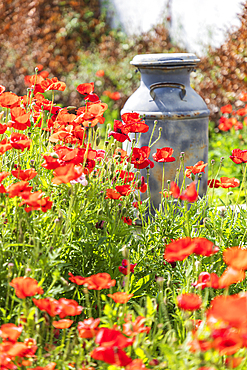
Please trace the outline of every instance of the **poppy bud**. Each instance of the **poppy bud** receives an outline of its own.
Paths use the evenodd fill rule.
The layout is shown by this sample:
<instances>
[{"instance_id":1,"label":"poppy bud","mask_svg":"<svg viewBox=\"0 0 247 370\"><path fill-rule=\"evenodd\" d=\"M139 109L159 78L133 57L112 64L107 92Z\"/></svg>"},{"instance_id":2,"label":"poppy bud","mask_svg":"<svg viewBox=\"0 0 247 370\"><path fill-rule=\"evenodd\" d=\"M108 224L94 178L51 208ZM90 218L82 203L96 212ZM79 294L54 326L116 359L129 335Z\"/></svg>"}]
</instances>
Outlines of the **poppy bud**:
<instances>
[{"instance_id":1,"label":"poppy bud","mask_svg":"<svg viewBox=\"0 0 247 370\"><path fill-rule=\"evenodd\" d=\"M108 166L106 162L104 165L104 170L107 170Z\"/></svg>"},{"instance_id":2,"label":"poppy bud","mask_svg":"<svg viewBox=\"0 0 247 370\"><path fill-rule=\"evenodd\" d=\"M168 186L171 182L171 180L167 180L167 181Z\"/></svg>"},{"instance_id":3,"label":"poppy bud","mask_svg":"<svg viewBox=\"0 0 247 370\"><path fill-rule=\"evenodd\" d=\"M137 185L138 188L140 188L142 184L141 180L138 180Z\"/></svg>"},{"instance_id":4,"label":"poppy bud","mask_svg":"<svg viewBox=\"0 0 247 370\"><path fill-rule=\"evenodd\" d=\"M158 120L154 120L154 121L155 126L158 122Z\"/></svg>"},{"instance_id":5,"label":"poppy bud","mask_svg":"<svg viewBox=\"0 0 247 370\"><path fill-rule=\"evenodd\" d=\"M114 162L113 164L112 162L110 169L111 172L114 172L115 168Z\"/></svg>"},{"instance_id":6,"label":"poppy bud","mask_svg":"<svg viewBox=\"0 0 247 370\"><path fill-rule=\"evenodd\" d=\"M223 162L224 158L225 157L221 157L220 160L221 164Z\"/></svg>"},{"instance_id":7,"label":"poppy bud","mask_svg":"<svg viewBox=\"0 0 247 370\"><path fill-rule=\"evenodd\" d=\"M51 157L55 159L58 159L59 157L57 153L54 152L50 154Z\"/></svg>"},{"instance_id":8,"label":"poppy bud","mask_svg":"<svg viewBox=\"0 0 247 370\"><path fill-rule=\"evenodd\" d=\"M215 160L213 158L211 161L212 166L213 165L215 164Z\"/></svg>"},{"instance_id":9,"label":"poppy bud","mask_svg":"<svg viewBox=\"0 0 247 370\"><path fill-rule=\"evenodd\" d=\"M198 179L201 179L202 177L202 173L199 173L198 175Z\"/></svg>"},{"instance_id":10,"label":"poppy bud","mask_svg":"<svg viewBox=\"0 0 247 370\"><path fill-rule=\"evenodd\" d=\"M100 143L101 139L102 138L98 137L96 139L96 145L98 146Z\"/></svg>"},{"instance_id":11,"label":"poppy bud","mask_svg":"<svg viewBox=\"0 0 247 370\"><path fill-rule=\"evenodd\" d=\"M130 171L131 167L131 164L129 162L127 165L127 171Z\"/></svg>"},{"instance_id":12,"label":"poppy bud","mask_svg":"<svg viewBox=\"0 0 247 370\"><path fill-rule=\"evenodd\" d=\"M122 210L122 215L125 215L127 212L127 208L125 206Z\"/></svg>"},{"instance_id":13,"label":"poppy bud","mask_svg":"<svg viewBox=\"0 0 247 370\"><path fill-rule=\"evenodd\" d=\"M104 145L105 145L106 148L109 144L109 141L105 141Z\"/></svg>"},{"instance_id":14,"label":"poppy bud","mask_svg":"<svg viewBox=\"0 0 247 370\"><path fill-rule=\"evenodd\" d=\"M159 127L158 131L161 132L162 132L162 127Z\"/></svg>"}]
</instances>

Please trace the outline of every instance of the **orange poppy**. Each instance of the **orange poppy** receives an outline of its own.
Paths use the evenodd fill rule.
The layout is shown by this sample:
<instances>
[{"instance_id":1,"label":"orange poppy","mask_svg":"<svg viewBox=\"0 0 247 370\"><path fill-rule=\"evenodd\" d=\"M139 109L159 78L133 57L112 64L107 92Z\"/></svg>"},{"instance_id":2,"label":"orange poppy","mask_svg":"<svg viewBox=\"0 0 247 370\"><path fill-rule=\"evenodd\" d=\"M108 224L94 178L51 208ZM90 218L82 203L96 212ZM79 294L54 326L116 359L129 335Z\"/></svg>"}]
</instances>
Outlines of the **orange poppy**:
<instances>
[{"instance_id":1,"label":"orange poppy","mask_svg":"<svg viewBox=\"0 0 247 370\"><path fill-rule=\"evenodd\" d=\"M52 324L55 328L60 329L66 329L70 327L73 323L75 321L68 319L62 319L58 321L53 321Z\"/></svg>"},{"instance_id":2,"label":"orange poppy","mask_svg":"<svg viewBox=\"0 0 247 370\"><path fill-rule=\"evenodd\" d=\"M230 188L230 187L232 188L239 187L240 183L240 181L239 180L235 178L221 177L220 180L221 181L220 186L223 188Z\"/></svg>"},{"instance_id":3,"label":"orange poppy","mask_svg":"<svg viewBox=\"0 0 247 370\"><path fill-rule=\"evenodd\" d=\"M79 322L78 325L78 327L79 337L83 338L87 338L87 339L95 337L99 329L98 326L100 322L100 318L95 319L91 318L87 319L86 318L83 322Z\"/></svg>"},{"instance_id":4,"label":"orange poppy","mask_svg":"<svg viewBox=\"0 0 247 370\"><path fill-rule=\"evenodd\" d=\"M231 120L227 118L222 116L219 121L219 125L218 126L219 130L226 131L230 130L231 129L233 124Z\"/></svg>"},{"instance_id":5,"label":"orange poppy","mask_svg":"<svg viewBox=\"0 0 247 370\"><path fill-rule=\"evenodd\" d=\"M70 276L69 280L77 284L78 285L84 285L86 280L87 279L81 276L75 276L71 273L69 271L68 275Z\"/></svg>"},{"instance_id":6,"label":"orange poppy","mask_svg":"<svg viewBox=\"0 0 247 370\"><path fill-rule=\"evenodd\" d=\"M247 150L234 149L233 151L232 149L232 155L228 157L236 164L245 163L247 162Z\"/></svg>"},{"instance_id":7,"label":"orange poppy","mask_svg":"<svg viewBox=\"0 0 247 370\"><path fill-rule=\"evenodd\" d=\"M140 359L136 359L134 360L130 363L130 364L125 367L125 370L151 370L147 368L146 367L142 360Z\"/></svg>"},{"instance_id":8,"label":"orange poppy","mask_svg":"<svg viewBox=\"0 0 247 370\"><path fill-rule=\"evenodd\" d=\"M26 135L15 132L13 134L12 132L10 139L10 143L12 147L19 150L24 151L25 148L30 149L31 141Z\"/></svg>"},{"instance_id":9,"label":"orange poppy","mask_svg":"<svg viewBox=\"0 0 247 370\"><path fill-rule=\"evenodd\" d=\"M12 145L8 141L6 138L4 139L0 142L0 155L5 153L7 151L11 149L12 149Z\"/></svg>"},{"instance_id":10,"label":"orange poppy","mask_svg":"<svg viewBox=\"0 0 247 370\"><path fill-rule=\"evenodd\" d=\"M202 301L201 297L196 294L192 293L185 293L178 296L177 297L177 303L179 308L183 310L187 310L192 311L197 310L201 307L202 303Z\"/></svg>"},{"instance_id":11,"label":"orange poppy","mask_svg":"<svg viewBox=\"0 0 247 370\"><path fill-rule=\"evenodd\" d=\"M196 186L194 182L192 182L182 193L178 199L185 200L192 203L196 201L198 198L198 194L196 190Z\"/></svg>"},{"instance_id":12,"label":"orange poppy","mask_svg":"<svg viewBox=\"0 0 247 370\"><path fill-rule=\"evenodd\" d=\"M240 365L244 358L242 357L227 357L225 360L225 364L226 364L228 368L232 369L238 367Z\"/></svg>"},{"instance_id":13,"label":"orange poppy","mask_svg":"<svg viewBox=\"0 0 247 370\"><path fill-rule=\"evenodd\" d=\"M0 85L0 94L2 94L6 89L3 85Z\"/></svg>"},{"instance_id":14,"label":"orange poppy","mask_svg":"<svg viewBox=\"0 0 247 370\"><path fill-rule=\"evenodd\" d=\"M9 323L5 323L7 324L3 324L0 328L0 337L5 340L10 340L8 341L16 342L21 334L23 328L21 325L17 326L15 324Z\"/></svg>"},{"instance_id":15,"label":"orange poppy","mask_svg":"<svg viewBox=\"0 0 247 370\"><path fill-rule=\"evenodd\" d=\"M52 183L58 185L62 183L68 183L71 181L76 179L82 175L83 171L83 167L80 165L76 165L72 163L69 163L64 166L56 168L54 172L53 171L54 178L52 179Z\"/></svg>"},{"instance_id":16,"label":"orange poppy","mask_svg":"<svg viewBox=\"0 0 247 370\"><path fill-rule=\"evenodd\" d=\"M118 190L112 189L106 189L106 195L105 199L119 199L121 198L121 194L116 191Z\"/></svg>"},{"instance_id":17,"label":"orange poppy","mask_svg":"<svg viewBox=\"0 0 247 370\"><path fill-rule=\"evenodd\" d=\"M34 298L33 301L33 302L41 311L45 311L52 317L56 316L59 312L59 306L58 301L52 298L48 298L40 299L39 300Z\"/></svg>"},{"instance_id":18,"label":"orange poppy","mask_svg":"<svg viewBox=\"0 0 247 370\"><path fill-rule=\"evenodd\" d=\"M44 293L43 289L39 286L38 287L38 283L36 280L29 277L17 277L19 278L15 278L10 282L10 286L12 286L15 290L17 297L23 299L27 297L33 296L37 294L42 294Z\"/></svg>"},{"instance_id":19,"label":"orange poppy","mask_svg":"<svg viewBox=\"0 0 247 370\"><path fill-rule=\"evenodd\" d=\"M0 184L8 175L9 177L10 173L5 171L4 172L0 172Z\"/></svg>"},{"instance_id":20,"label":"orange poppy","mask_svg":"<svg viewBox=\"0 0 247 370\"><path fill-rule=\"evenodd\" d=\"M0 122L0 134L2 134L7 130L8 126L5 124L1 124Z\"/></svg>"},{"instance_id":21,"label":"orange poppy","mask_svg":"<svg viewBox=\"0 0 247 370\"><path fill-rule=\"evenodd\" d=\"M1 94L0 95L0 106L3 107L8 108L12 108L16 106L18 106L20 98L19 100L19 97L17 95L11 92L5 92Z\"/></svg>"},{"instance_id":22,"label":"orange poppy","mask_svg":"<svg viewBox=\"0 0 247 370\"><path fill-rule=\"evenodd\" d=\"M134 294L129 294L125 292L117 292L113 294L108 294L108 298L109 297L113 299L115 303L125 304L126 303L132 298Z\"/></svg>"},{"instance_id":23,"label":"orange poppy","mask_svg":"<svg viewBox=\"0 0 247 370\"><path fill-rule=\"evenodd\" d=\"M24 130L28 127L31 127L30 119L31 113L26 113L25 109L24 109L20 107L15 107L11 109L11 114L12 122L11 127L12 127L18 130Z\"/></svg>"},{"instance_id":24,"label":"orange poppy","mask_svg":"<svg viewBox=\"0 0 247 370\"><path fill-rule=\"evenodd\" d=\"M174 151L173 149L168 147L165 147L161 149L157 149L157 152L153 154L153 159L157 162L163 163L167 162L171 162L175 161L175 159L172 155Z\"/></svg>"},{"instance_id":25,"label":"orange poppy","mask_svg":"<svg viewBox=\"0 0 247 370\"><path fill-rule=\"evenodd\" d=\"M186 166L186 172L185 170L186 177L191 178L191 174L193 174L195 175L199 173L205 172L205 167L209 164L207 163L202 162L204 161L200 161L198 162L193 166Z\"/></svg>"},{"instance_id":26,"label":"orange poppy","mask_svg":"<svg viewBox=\"0 0 247 370\"><path fill-rule=\"evenodd\" d=\"M104 70L99 70L96 72L96 76L99 77L103 77L105 73Z\"/></svg>"},{"instance_id":27,"label":"orange poppy","mask_svg":"<svg viewBox=\"0 0 247 370\"><path fill-rule=\"evenodd\" d=\"M67 316L71 316L80 315L83 309L83 307L78 305L78 303L71 299L61 298L58 300L59 310L59 317L62 319L66 317Z\"/></svg>"},{"instance_id":28,"label":"orange poppy","mask_svg":"<svg viewBox=\"0 0 247 370\"><path fill-rule=\"evenodd\" d=\"M17 178L23 181L29 181L34 178L37 174L37 171L35 169L31 168L32 169L22 170L19 169L11 171L12 175Z\"/></svg>"},{"instance_id":29,"label":"orange poppy","mask_svg":"<svg viewBox=\"0 0 247 370\"><path fill-rule=\"evenodd\" d=\"M35 210L42 210L42 212L47 212L48 209L51 209L53 202L49 200L49 197L41 198L44 193L40 192L42 191L36 191L38 192L30 193L23 193L21 196L23 199L19 206L23 206L21 205L26 204L30 207L26 207L24 211L29 212Z\"/></svg>"},{"instance_id":30,"label":"orange poppy","mask_svg":"<svg viewBox=\"0 0 247 370\"><path fill-rule=\"evenodd\" d=\"M227 248L223 253L223 258L225 263L235 269L242 270L247 270L247 250L239 247L233 247L231 248Z\"/></svg>"},{"instance_id":31,"label":"orange poppy","mask_svg":"<svg viewBox=\"0 0 247 370\"><path fill-rule=\"evenodd\" d=\"M15 183L8 186L6 190L8 194L9 198L12 198L16 196L20 196L25 192L30 193L30 192L32 189L31 185L30 187L28 181L21 181L16 183Z\"/></svg>"},{"instance_id":32,"label":"orange poppy","mask_svg":"<svg viewBox=\"0 0 247 370\"><path fill-rule=\"evenodd\" d=\"M243 340L239 333L234 332L230 332L225 336L219 337L215 339L212 343L212 347L217 350L218 350L220 355L222 356L227 355L231 355L235 354L242 346L243 342Z\"/></svg>"},{"instance_id":33,"label":"orange poppy","mask_svg":"<svg viewBox=\"0 0 247 370\"><path fill-rule=\"evenodd\" d=\"M111 279L111 276L107 273L99 273L95 275L91 275L91 276L86 278L86 280L85 284L86 284L88 289L96 290L107 289L116 285L116 281L115 279Z\"/></svg>"},{"instance_id":34,"label":"orange poppy","mask_svg":"<svg viewBox=\"0 0 247 370\"><path fill-rule=\"evenodd\" d=\"M129 195L132 191L132 190L131 186L126 184L127 185L122 185L116 186L116 190L121 196L125 196Z\"/></svg>"},{"instance_id":35,"label":"orange poppy","mask_svg":"<svg viewBox=\"0 0 247 370\"><path fill-rule=\"evenodd\" d=\"M149 333L149 332L151 329L151 327L144 326L145 322L146 322L146 318L141 316L138 316L134 322L127 319L125 319L125 323L123 325L123 334L127 335L128 336L135 336L139 333Z\"/></svg>"},{"instance_id":36,"label":"orange poppy","mask_svg":"<svg viewBox=\"0 0 247 370\"><path fill-rule=\"evenodd\" d=\"M219 288L225 288L233 284L243 281L245 278L245 272L241 270L237 270L230 266L226 268L221 277L219 279Z\"/></svg>"},{"instance_id":37,"label":"orange poppy","mask_svg":"<svg viewBox=\"0 0 247 370\"><path fill-rule=\"evenodd\" d=\"M198 281L192 284L195 288L199 288L203 290L203 289L207 287L211 287L215 289L218 289L219 287L219 279L218 275L214 273L202 272L199 274Z\"/></svg>"},{"instance_id":38,"label":"orange poppy","mask_svg":"<svg viewBox=\"0 0 247 370\"><path fill-rule=\"evenodd\" d=\"M85 95L92 93L94 90L94 84L93 82L91 83L86 83L78 85L76 89L80 94Z\"/></svg>"},{"instance_id":39,"label":"orange poppy","mask_svg":"<svg viewBox=\"0 0 247 370\"><path fill-rule=\"evenodd\" d=\"M114 154L113 153L113 158L117 157L115 156L120 156L120 163L122 163L127 156L127 151L124 151L124 150L120 148L116 148Z\"/></svg>"},{"instance_id":40,"label":"orange poppy","mask_svg":"<svg viewBox=\"0 0 247 370\"><path fill-rule=\"evenodd\" d=\"M222 106L220 109L223 114L226 113L231 113L232 111L232 105L231 104L227 104L229 105Z\"/></svg>"},{"instance_id":41,"label":"orange poppy","mask_svg":"<svg viewBox=\"0 0 247 370\"><path fill-rule=\"evenodd\" d=\"M216 253L219 251L219 247L215 246L214 243L205 238L194 238L192 240L195 245L194 253L199 255L206 256L211 256L211 255Z\"/></svg>"},{"instance_id":42,"label":"orange poppy","mask_svg":"<svg viewBox=\"0 0 247 370\"><path fill-rule=\"evenodd\" d=\"M150 149L148 146L144 146L140 148L133 148L131 160L131 164L134 164L134 168L139 169L143 169L149 166L150 164L150 168L152 168L154 167L154 163L150 160L148 158L150 154Z\"/></svg>"}]
</instances>

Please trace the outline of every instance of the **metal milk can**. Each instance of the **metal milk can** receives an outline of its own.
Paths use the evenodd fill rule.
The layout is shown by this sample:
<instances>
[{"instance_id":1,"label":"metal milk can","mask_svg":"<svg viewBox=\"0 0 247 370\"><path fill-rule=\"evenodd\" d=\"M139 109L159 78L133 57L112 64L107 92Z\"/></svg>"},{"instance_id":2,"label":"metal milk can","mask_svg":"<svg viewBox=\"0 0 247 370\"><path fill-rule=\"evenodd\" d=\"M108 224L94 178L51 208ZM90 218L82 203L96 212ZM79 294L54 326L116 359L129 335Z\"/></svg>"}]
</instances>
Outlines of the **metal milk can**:
<instances>
[{"instance_id":1,"label":"metal milk can","mask_svg":"<svg viewBox=\"0 0 247 370\"><path fill-rule=\"evenodd\" d=\"M152 154L155 153L157 148L170 147L174 150L173 156L177 161L165 164L165 187L167 187L166 181L175 179L180 162L179 159L181 151L185 153L184 158L184 162L185 166L192 166L199 161L208 162L208 127L209 111L204 101L193 89L190 85L190 73L195 70L195 67L200 60L194 54L186 53L168 53L166 54L145 54L135 56L130 63L138 68L141 73L141 81L140 86L130 97L126 102L120 114L135 112L145 116L145 123L149 125L149 131L141 135L139 147L148 146L151 133L153 129L155 120L158 121L152 140L153 143L158 137L158 128L162 127L161 139L151 148L150 158L152 161ZM155 162L154 168L150 172L150 180L151 200L155 208L158 208L161 197L161 189L163 164ZM206 194L207 186L207 166L200 182L200 195ZM183 179L183 171L181 171L179 178L179 186L181 186ZM186 179L186 184L190 183L191 179ZM141 170L143 176L146 170Z\"/></svg>"}]
</instances>

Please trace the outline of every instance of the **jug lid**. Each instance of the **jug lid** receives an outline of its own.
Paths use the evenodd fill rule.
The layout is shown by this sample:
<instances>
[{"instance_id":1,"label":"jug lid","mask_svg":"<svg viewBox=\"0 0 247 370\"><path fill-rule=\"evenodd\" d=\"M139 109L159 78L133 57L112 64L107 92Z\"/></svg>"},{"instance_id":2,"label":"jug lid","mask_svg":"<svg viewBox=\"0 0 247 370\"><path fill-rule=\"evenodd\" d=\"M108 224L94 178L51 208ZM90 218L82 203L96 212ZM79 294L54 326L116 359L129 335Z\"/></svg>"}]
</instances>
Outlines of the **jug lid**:
<instances>
[{"instance_id":1,"label":"jug lid","mask_svg":"<svg viewBox=\"0 0 247 370\"><path fill-rule=\"evenodd\" d=\"M196 65L200 60L195 54L189 53L164 53L158 54L144 54L136 55L130 63L131 64L137 66L147 66L151 67L156 66L177 66Z\"/></svg>"}]
</instances>

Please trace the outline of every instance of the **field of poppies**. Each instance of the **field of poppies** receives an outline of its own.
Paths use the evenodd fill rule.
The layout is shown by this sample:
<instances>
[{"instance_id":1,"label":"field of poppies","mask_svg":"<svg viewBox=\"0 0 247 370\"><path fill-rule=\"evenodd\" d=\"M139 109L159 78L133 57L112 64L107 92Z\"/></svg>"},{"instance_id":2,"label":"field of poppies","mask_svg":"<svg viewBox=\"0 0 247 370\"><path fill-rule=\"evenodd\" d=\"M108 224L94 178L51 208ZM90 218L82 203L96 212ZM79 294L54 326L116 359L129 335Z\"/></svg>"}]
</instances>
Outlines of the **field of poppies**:
<instances>
[{"instance_id":1,"label":"field of poppies","mask_svg":"<svg viewBox=\"0 0 247 370\"><path fill-rule=\"evenodd\" d=\"M75 87L82 106L59 107L53 97L66 89L66 83L42 74L37 67L34 75L25 77L29 85L26 96L19 96L0 85L0 164L1 271L0 276L0 369L35 369L39 370L80 369L137 370L141 369L200 370L247 369L247 298L245 274L247 267L246 232L247 234L246 209L235 205L246 204L246 174L247 152L243 146L232 147L224 160L211 157L209 165L201 161L185 168L183 152L179 158L173 157L173 148L161 148L151 157L152 136L143 118L136 113L125 114L112 125L105 121L104 114L108 108L95 93L94 83L83 83ZM175 181L162 179L160 196L161 206L152 214L149 181L155 162L163 164L163 169L176 161L179 171ZM199 196L200 180L209 166L208 192L203 197ZM230 108L222 107L221 124L228 127ZM151 137L149 146L138 148L139 135L147 135ZM180 171L189 182L189 186L177 182ZM244 139L245 127L238 127L239 133ZM122 142L128 142L128 151L122 149ZM220 176L225 167L230 176ZM224 192L223 202L219 198L219 191ZM237 125L233 118L231 129ZM146 168L146 177L140 174ZM224 210L217 207L224 204ZM235 195L233 203L232 190Z\"/></svg>"}]
</instances>

